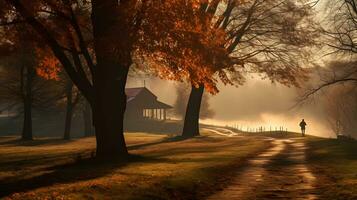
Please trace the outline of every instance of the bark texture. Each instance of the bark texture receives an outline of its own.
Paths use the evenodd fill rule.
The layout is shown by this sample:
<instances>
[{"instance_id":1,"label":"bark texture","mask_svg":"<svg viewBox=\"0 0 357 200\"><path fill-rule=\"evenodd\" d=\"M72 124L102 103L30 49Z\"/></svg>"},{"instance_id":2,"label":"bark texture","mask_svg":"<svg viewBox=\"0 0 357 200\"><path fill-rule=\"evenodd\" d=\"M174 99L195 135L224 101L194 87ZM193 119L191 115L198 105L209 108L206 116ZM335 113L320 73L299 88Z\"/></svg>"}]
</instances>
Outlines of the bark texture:
<instances>
[{"instance_id":1,"label":"bark texture","mask_svg":"<svg viewBox=\"0 0 357 200\"><path fill-rule=\"evenodd\" d=\"M66 88L66 101L67 99L66 106L66 112L65 123L64 136L64 140L70 140L71 138L70 134L72 125L73 109L74 108L73 101L73 91L72 93L73 88L73 84L70 82L68 82Z\"/></svg>"},{"instance_id":2,"label":"bark texture","mask_svg":"<svg viewBox=\"0 0 357 200\"><path fill-rule=\"evenodd\" d=\"M23 98L24 114L23 124L22 137L23 140L33 140L32 123L32 88L33 80L35 72L33 68L28 66L23 66L21 72L21 85Z\"/></svg>"},{"instance_id":3,"label":"bark texture","mask_svg":"<svg viewBox=\"0 0 357 200\"><path fill-rule=\"evenodd\" d=\"M119 2L115 0L103 0L101 1L92 1L92 20L94 36L94 46L97 64L96 65L93 78L94 100L92 105L93 117L93 123L96 131L97 151L97 156L101 158L114 158L125 159L128 155L123 132L123 123L126 106L126 101L125 86L130 65L132 64L131 53L132 48L130 38L132 37L130 27L130 23L126 18L129 1Z\"/></svg>"},{"instance_id":4,"label":"bark texture","mask_svg":"<svg viewBox=\"0 0 357 200\"><path fill-rule=\"evenodd\" d=\"M85 102L84 108L82 112L84 125L84 135L85 137L94 136L95 134L93 127L92 121L93 121L92 117L92 113L91 108L88 102Z\"/></svg>"},{"instance_id":5,"label":"bark texture","mask_svg":"<svg viewBox=\"0 0 357 200\"><path fill-rule=\"evenodd\" d=\"M203 85L199 85L198 89L194 86L192 86L191 92L189 98L187 106L183 129L182 136L188 138L198 136L200 135L199 128L200 107L201 107L202 98L204 90L204 86Z\"/></svg>"}]
</instances>

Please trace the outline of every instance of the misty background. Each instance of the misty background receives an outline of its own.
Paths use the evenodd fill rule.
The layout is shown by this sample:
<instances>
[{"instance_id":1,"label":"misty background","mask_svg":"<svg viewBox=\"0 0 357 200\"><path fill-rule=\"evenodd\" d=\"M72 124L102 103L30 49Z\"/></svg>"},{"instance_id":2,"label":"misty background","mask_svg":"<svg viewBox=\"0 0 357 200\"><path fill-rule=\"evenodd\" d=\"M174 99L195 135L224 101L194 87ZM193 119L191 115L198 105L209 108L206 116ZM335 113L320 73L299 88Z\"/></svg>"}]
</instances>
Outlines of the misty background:
<instances>
[{"instance_id":1,"label":"misty background","mask_svg":"<svg viewBox=\"0 0 357 200\"><path fill-rule=\"evenodd\" d=\"M220 92L216 95L205 94L205 99L202 104L201 123L217 125L221 125L238 126L244 130L248 128L256 128L260 126L265 126L267 130L282 126L290 131L300 132L299 123L303 117L308 124L307 133L313 135L325 137L335 137L335 133L330 129L326 115L323 100L316 98L302 105L298 105L299 89L292 87L288 87L278 84L274 84L267 80L263 80L251 76L243 86L237 87L227 85L219 84ZM171 113L171 117L181 119L182 115L177 112L177 98L181 99L184 106L187 102L188 92L183 92L183 87L188 91L191 89L186 84L163 80L156 78L139 78L131 77L128 82L128 87L143 87L145 82L146 87L158 96L159 100L176 107Z\"/></svg>"}]
</instances>

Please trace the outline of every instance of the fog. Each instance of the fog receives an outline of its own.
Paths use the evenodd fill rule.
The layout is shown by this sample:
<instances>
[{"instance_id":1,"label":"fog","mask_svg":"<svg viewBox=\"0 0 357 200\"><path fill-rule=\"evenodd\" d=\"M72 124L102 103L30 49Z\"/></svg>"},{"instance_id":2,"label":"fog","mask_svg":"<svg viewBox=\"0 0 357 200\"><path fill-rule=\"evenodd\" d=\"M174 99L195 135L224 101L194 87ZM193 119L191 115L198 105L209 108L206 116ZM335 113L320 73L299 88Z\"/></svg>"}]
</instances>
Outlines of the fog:
<instances>
[{"instance_id":1,"label":"fog","mask_svg":"<svg viewBox=\"0 0 357 200\"><path fill-rule=\"evenodd\" d=\"M298 90L295 88L291 88L277 84L273 84L268 80L264 80L249 78L245 85L239 87L219 85L220 92L209 99L209 106L214 112L214 116L207 119L201 120L201 123L220 125L238 126L244 130L248 128L255 128L259 126L265 126L267 130L282 126L291 131L299 131L299 123L303 117L308 124L307 131L308 134L325 137L335 137L335 135L328 126L326 119L324 110L322 108L322 103L316 100L302 106L296 106ZM177 97L176 88L179 83L171 81L166 81L155 78L130 78L128 82L128 87L142 87L145 79L146 87L156 94L160 100L173 106Z\"/></svg>"}]
</instances>

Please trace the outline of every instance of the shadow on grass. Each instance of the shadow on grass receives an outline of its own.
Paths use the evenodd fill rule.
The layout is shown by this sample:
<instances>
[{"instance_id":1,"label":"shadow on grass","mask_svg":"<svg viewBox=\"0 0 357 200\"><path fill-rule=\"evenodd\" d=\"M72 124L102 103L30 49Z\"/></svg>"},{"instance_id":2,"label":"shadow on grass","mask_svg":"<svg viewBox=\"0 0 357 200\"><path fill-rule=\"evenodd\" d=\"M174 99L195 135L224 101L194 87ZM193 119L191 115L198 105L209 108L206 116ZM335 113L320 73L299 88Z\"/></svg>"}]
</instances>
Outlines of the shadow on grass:
<instances>
[{"instance_id":1,"label":"shadow on grass","mask_svg":"<svg viewBox=\"0 0 357 200\"><path fill-rule=\"evenodd\" d=\"M64 140L60 138L45 138L30 140L23 140L19 138L13 138L11 139L3 141L0 141L0 145L13 146L31 146L50 145L59 145L69 143L75 141L73 140Z\"/></svg>"},{"instance_id":2,"label":"shadow on grass","mask_svg":"<svg viewBox=\"0 0 357 200\"><path fill-rule=\"evenodd\" d=\"M144 187L135 192L136 196L135 199L146 200L175 199L189 199L193 200L204 199L217 192L221 191L229 186L233 182L234 178L241 175L247 167L247 162L249 158L254 157L262 152L264 150L261 149L229 162L221 162L225 165L218 165L214 166L210 165L202 165L204 166L179 176L166 177L157 180L158 182L152 186ZM210 158L206 159L191 159L197 162L204 162L209 160ZM180 162L184 162L181 159Z\"/></svg>"},{"instance_id":3,"label":"shadow on grass","mask_svg":"<svg viewBox=\"0 0 357 200\"><path fill-rule=\"evenodd\" d=\"M26 155L15 160L4 161L0 161L0 164L4 167L18 166L25 165L29 163L38 164L38 163L51 162L57 160L62 160L68 158L84 157L88 157L88 155L93 154L94 154L95 150L96 149L88 149L86 150L82 150L81 152L77 152L67 153L55 155L42 155L38 156L26 157ZM182 139L179 137L175 137L171 138L165 138L165 139L154 142L147 143L134 145L128 147L128 150L134 150L155 145L166 143L181 141ZM65 141L57 139L47 139L49 140L35 141L27 141L27 142L29 146L44 145L55 145L64 144L72 141ZM9 143L7 144L11 144L15 145L20 144L17 142L23 143L21 142L16 139L14 140L8 141ZM35 144L29 144L31 143L37 143Z\"/></svg>"},{"instance_id":4,"label":"shadow on grass","mask_svg":"<svg viewBox=\"0 0 357 200\"><path fill-rule=\"evenodd\" d=\"M315 140L309 141L309 144L312 149L311 150L313 151L310 156L310 161L313 162L317 161L324 160L328 162L332 160L338 161L339 160L346 159L353 160L357 160L357 141L355 140L350 140L328 139L318 139L320 140Z\"/></svg>"},{"instance_id":5,"label":"shadow on grass","mask_svg":"<svg viewBox=\"0 0 357 200\"><path fill-rule=\"evenodd\" d=\"M104 176L131 163L138 162L144 162L153 161L153 158L146 158L141 156L135 155L131 155L125 160L101 160L93 158L89 158L76 161L77 162L63 164L49 167L43 170L49 172L41 175L23 179L9 181L5 179L0 181L0 198L19 192L24 192L35 189L43 187L51 186L57 184L72 183L85 180L89 180Z\"/></svg>"},{"instance_id":6,"label":"shadow on grass","mask_svg":"<svg viewBox=\"0 0 357 200\"><path fill-rule=\"evenodd\" d=\"M357 175L356 171L357 167L357 141L351 140L328 139L320 138L309 138L308 143L307 143L309 147L307 159L311 165L313 170L317 175L317 193L324 199L342 200L349 199L357 199L357 189L356 185Z\"/></svg>"},{"instance_id":7,"label":"shadow on grass","mask_svg":"<svg viewBox=\"0 0 357 200\"><path fill-rule=\"evenodd\" d=\"M74 162L63 164L59 164L45 168L31 173L37 174L43 172L42 174L33 176L30 174L28 178L24 178L19 176L9 179L0 179L0 198L19 192L25 192L39 188L51 186L57 184L74 183L80 181L89 180L105 176L116 170L135 162L170 162L170 159L164 158L166 154L162 155L157 155L145 157L138 155L131 155L125 160L115 160L105 161L92 158L88 158L84 159L83 156L85 156L83 152L75 155L80 155L83 157L74 158ZM173 138L168 138L155 142L148 143L131 146L127 149L132 150L150 146L165 143L178 142L186 140L188 138L178 137L171 137ZM177 154L184 153L189 153L186 151L175 151L171 152L167 152L168 155L173 153ZM13 162L14 167L23 161L17 161ZM190 152L201 152L197 148ZM65 155L63 158L72 155ZM200 137L200 139L205 139L205 137ZM12 164L9 161L7 165ZM90 151L85 154L91 153ZM39 160L44 158L38 158Z\"/></svg>"},{"instance_id":8,"label":"shadow on grass","mask_svg":"<svg viewBox=\"0 0 357 200\"><path fill-rule=\"evenodd\" d=\"M141 144L133 145L128 147L128 150L134 150L139 149L141 148L150 146L155 145L166 143L174 142L183 141L189 138L185 138L181 136L174 136L176 137L171 137L165 138L161 140L153 142Z\"/></svg>"},{"instance_id":9,"label":"shadow on grass","mask_svg":"<svg viewBox=\"0 0 357 200\"><path fill-rule=\"evenodd\" d=\"M42 187L50 186L55 184L72 183L80 181L93 179L104 176L122 167L134 162L159 162L159 160L163 161L164 158L150 157L145 157L138 155L130 155L126 160L112 160L108 161L104 160L100 160L93 158L82 158L92 151L85 153L80 153L72 155L65 155L59 158L65 159L66 157L79 156L74 158L75 162L73 162L51 166L40 170L46 172L40 175L28 178L16 177L12 180L6 179L0 179L0 198L19 192L24 192ZM137 149L153 145L161 144L162 143L175 142L183 140L181 137L173 137L171 138L167 138L156 142L134 145L127 148L130 150ZM49 144L51 142L55 144L67 142L55 139L51 140L41 140L37 142L35 141L28 141L28 143L36 143L31 145ZM17 139L4 142L1 144L20 145L26 143L26 142ZM29 160L21 161L10 161L2 164L12 165L15 166L21 164L29 163ZM40 158L35 158L37 160L45 159L42 157Z\"/></svg>"}]
</instances>

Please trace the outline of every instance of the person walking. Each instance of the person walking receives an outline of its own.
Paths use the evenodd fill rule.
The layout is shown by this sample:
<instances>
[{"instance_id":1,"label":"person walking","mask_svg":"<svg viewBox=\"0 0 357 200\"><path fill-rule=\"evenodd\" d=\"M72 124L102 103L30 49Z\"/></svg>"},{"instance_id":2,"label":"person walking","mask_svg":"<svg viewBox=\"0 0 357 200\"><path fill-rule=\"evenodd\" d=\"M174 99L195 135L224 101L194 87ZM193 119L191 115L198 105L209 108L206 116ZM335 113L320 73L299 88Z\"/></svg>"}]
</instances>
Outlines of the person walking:
<instances>
[{"instance_id":1,"label":"person walking","mask_svg":"<svg viewBox=\"0 0 357 200\"><path fill-rule=\"evenodd\" d=\"M305 136L305 132L306 126L307 125L304 119L303 118L299 125L301 129L302 134L303 138Z\"/></svg>"}]
</instances>

